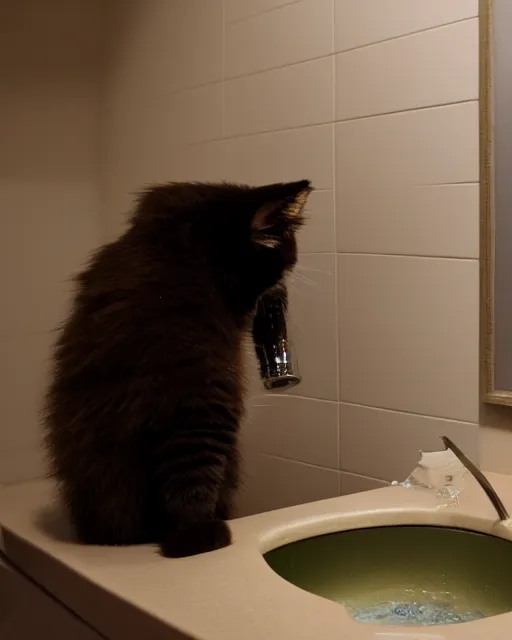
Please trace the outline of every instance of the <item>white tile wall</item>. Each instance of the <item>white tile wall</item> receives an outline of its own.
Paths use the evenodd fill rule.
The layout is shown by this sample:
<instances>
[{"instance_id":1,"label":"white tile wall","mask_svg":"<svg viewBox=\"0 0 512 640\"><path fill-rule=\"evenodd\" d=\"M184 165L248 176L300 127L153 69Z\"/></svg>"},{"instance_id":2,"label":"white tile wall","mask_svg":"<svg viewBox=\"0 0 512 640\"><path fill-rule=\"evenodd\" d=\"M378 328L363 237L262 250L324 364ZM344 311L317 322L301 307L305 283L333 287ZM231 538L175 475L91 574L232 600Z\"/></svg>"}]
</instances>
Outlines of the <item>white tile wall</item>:
<instances>
[{"instance_id":1,"label":"white tile wall","mask_svg":"<svg viewBox=\"0 0 512 640\"><path fill-rule=\"evenodd\" d=\"M452 260L425 258L345 254L338 256L338 281L340 365L340 400L365 405L393 409L469 422L478 423L479 341L479 269L477 260Z\"/></svg>"},{"instance_id":2,"label":"white tile wall","mask_svg":"<svg viewBox=\"0 0 512 640\"><path fill-rule=\"evenodd\" d=\"M497 407L490 410L497 413L491 421L491 426L485 426L480 429L481 466L483 470L508 475L512 475L512 434L510 430L510 409L507 407ZM482 423L487 425L487 419Z\"/></svg>"},{"instance_id":3,"label":"white tile wall","mask_svg":"<svg viewBox=\"0 0 512 640\"><path fill-rule=\"evenodd\" d=\"M42 451L40 437L31 443L30 447L25 446L19 449L6 449L2 444L2 462L0 470L0 486L46 477L48 469L45 457L42 455Z\"/></svg>"},{"instance_id":4,"label":"white tile wall","mask_svg":"<svg viewBox=\"0 0 512 640\"><path fill-rule=\"evenodd\" d=\"M244 499L240 509L240 515L244 515L288 507L297 504L332 498L340 494L340 475L338 471L316 466L279 458L260 453L256 453L255 457L249 459L246 469L246 485L242 495Z\"/></svg>"},{"instance_id":5,"label":"white tile wall","mask_svg":"<svg viewBox=\"0 0 512 640\"><path fill-rule=\"evenodd\" d=\"M179 155L172 162L172 167L170 171L173 180L208 181L215 182L221 181L226 179L226 165L227 143L223 141L215 141L189 146L179 150Z\"/></svg>"},{"instance_id":6,"label":"white tile wall","mask_svg":"<svg viewBox=\"0 0 512 640\"><path fill-rule=\"evenodd\" d=\"M305 208L306 227L301 230L298 237L299 243L299 249L301 253L334 253L336 249L334 203L333 191L326 190L324 191L318 190L311 193Z\"/></svg>"},{"instance_id":7,"label":"white tile wall","mask_svg":"<svg viewBox=\"0 0 512 640\"><path fill-rule=\"evenodd\" d=\"M0 379L2 383L2 392L0 398L2 417L2 425L0 429L0 484L17 482L45 475L46 467L42 451L41 441L40 412L44 391L48 378L50 348L53 342L53 334L47 331L37 332L31 330L0 338Z\"/></svg>"},{"instance_id":8,"label":"white tile wall","mask_svg":"<svg viewBox=\"0 0 512 640\"><path fill-rule=\"evenodd\" d=\"M0 203L2 231L0 235L0 271L5 279L2 310L0 314L0 334L8 335L36 331L50 331L65 315L70 284L69 278L88 258L90 250L98 240L99 216L97 194L86 180L70 179L60 182L56 176L24 182L21 177L3 182L0 188Z\"/></svg>"},{"instance_id":9,"label":"white tile wall","mask_svg":"<svg viewBox=\"0 0 512 640\"><path fill-rule=\"evenodd\" d=\"M422 415L378 409L354 404L339 403L340 445L340 467L345 470L359 472L364 469L367 475L390 482L394 480L400 481L405 480L420 460L420 451L433 451L443 449L445 445L440 441L441 436L447 436L459 445L471 459L477 462L479 457L478 444L478 424L433 418Z\"/></svg>"},{"instance_id":10,"label":"white tile wall","mask_svg":"<svg viewBox=\"0 0 512 640\"><path fill-rule=\"evenodd\" d=\"M259 71L288 65L325 56L333 53L333 0L304 0L291 4L287 4L278 9L238 22L226 25L226 73L228 78L246 75Z\"/></svg>"},{"instance_id":11,"label":"white tile wall","mask_svg":"<svg viewBox=\"0 0 512 640\"><path fill-rule=\"evenodd\" d=\"M477 259L479 255L479 185L475 183L427 186L378 186L363 190L348 182L340 180L337 192L338 203L337 230L337 247L339 252L470 258Z\"/></svg>"},{"instance_id":12,"label":"white tile wall","mask_svg":"<svg viewBox=\"0 0 512 640\"><path fill-rule=\"evenodd\" d=\"M222 0L176 0L171 4L166 0L159 0L171 14L166 22L167 28L165 39L167 46L163 56L169 65L170 83L166 87L164 78L160 78L160 87L165 91L170 89L176 91L180 89L215 82L223 79L224 61L224 32Z\"/></svg>"},{"instance_id":13,"label":"white tile wall","mask_svg":"<svg viewBox=\"0 0 512 640\"><path fill-rule=\"evenodd\" d=\"M348 50L374 43L382 42L469 18L476 17L479 9L478 0L428 0L376 0L335 0L335 45L336 51ZM435 56L437 52L431 51L429 55Z\"/></svg>"},{"instance_id":14,"label":"white tile wall","mask_svg":"<svg viewBox=\"0 0 512 640\"><path fill-rule=\"evenodd\" d=\"M40 407L47 380L48 360L54 336L52 330L67 312L69 278L85 261L102 236L99 206L98 178L100 83L102 32L100 3L83 0L49 0L44 3L8 3L2 7L0 95L0 274L2 298L0 320L0 483L16 482L44 475L45 465L41 448Z\"/></svg>"},{"instance_id":15,"label":"white tile wall","mask_svg":"<svg viewBox=\"0 0 512 640\"><path fill-rule=\"evenodd\" d=\"M340 495L345 495L380 489L389 486L389 483L383 481L358 474L354 474L342 471L340 474Z\"/></svg>"},{"instance_id":16,"label":"white tile wall","mask_svg":"<svg viewBox=\"0 0 512 640\"><path fill-rule=\"evenodd\" d=\"M247 442L255 449L263 453L331 469L339 469L337 403L278 394L278 395L267 394L254 397L251 402L251 420Z\"/></svg>"},{"instance_id":17,"label":"white tile wall","mask_svg":"<svg viewBox=\"0 0 512 640\"><path fill-rule=\"evenodd\" d=\"M477 30L478 0L179 0L148 0L143 7L131 0L118 25L110 56L106 197L111 233L118 233L132 193L149 180L226 179L257 184L308 177L317 189L308 203L309 222L299 238L300 266L291 293L291 329L304 381L289 394L265 395L253 357L249 357L253 403L243 436L247 455L247 485L241 499L241 512L253 512L333 495L383 486L384 480L402 476L415 460L417 448L433 448L441 432L451 434L471 456L477 456L478 386L478 43Z\"/></svg>"},{"instance_id":18,"label":"white tile wall","mask_svg":"<svg viewBox=\"0 0 512 640\"><path fill-rule=\"evenodd\" d=\"M103 10L108 13L107 34L107 58L104 62L114 71L106 83L107 92L111 90L121 101L121 105L147 100L153 101L159 96L223 79L223 19L222 0L153 0L142 6L138 0L112 0Z\"/></svg>"},{"instance_id":19,"label":"white tile wall","mask_svg":"<svg viewBox=\"0 0 512 640\"><path fill-rule=\"evenodd\" d=\"M168 124L169 129L166 141L169 147L204 142L223 138L223 127L224 87L223 83L219 82L173 94L169 97L168 102L163 98L161 109L164 122Z\"/></svg>"},{"instance_id":20,"label":"white tile wall","mask_svg":"<svg viewBox=\"0 0 512 640\"><path fill-rule=\"evenodd\" d=\"M336 120L344 120L429 106L440 105L478 99L478 40L479 36L478 19L461 22L371 46L339 54L336 58ZM458 47L452 47L455 40Z\"/></svg>"},{"instance_id":21,"label":"white tile wall","mask_svg":"<svg viewBox=\"0 0 512 640\"><path fill-rule=\"evenodd\" d=\"M40 12L40 25L52 14L60 38L52 48L43 43L17 59L37 71L41 50L63 69L74 60L55 109L55 87L45 79L20 85L24 70L12 75L0 108L0 122L14 123L5 130L9 159L2 158L2 223L0 265L7 304L0 318L0 348L2 352L2 416L12 427L0 431L0 482L42 472L35 415L45 376L46 331L65 312L67 286L63 277L78 267L99 236L98 202L97 87L99 72L105 68L102 126L102 190L110 238L119 233L136 191L148 183L166 180L233 180L254 183L310 178L317 189L308 203L309 223L300 236L300 267L291 290L291 328L304 381L290 394L266 397L257 378L250 385L259 402L246 426L248 483L240 508L253 512L383 485L382 481L405 473L417 447L433 447L440 433L450 433L471 455L477 456L478 384L478 207L477 0L160 0L111 2L108 16L108 59L100 61L94 38L85 37L92 53L89 62L64 55L81 36L98 32L97 17L74 30L62 29L78 5L87 10L84 0L52 0L60 10ZM486 438L486 452L495 452L499 438ZM11 33L5 43L13 60ZM26 237L20 232L28 225L35 232ZM31 142L31 158L25 153L27 139ZM381 441L386 441L388 452L383 458Z\"/></svg>"},{"instance_id":22,"label":"white tile wall","mask_svg":"<svg viewBox=\"0 0 512 640\"><path fill-rule=\"evenodd\" d=\"M336 308L335 256L330 254L303 254L294 272L288 279L289 301L289 329L299 359L302 381L299 391L301 395L329 400L337 400L337 364L336 343L337 339Z\"/></svg>"},{"instance_id":23,"label":"white tile wall","mask_svg":"<svg viewBox=\"0 0 512 640\"><path fill-rule=\"evenodd\" d=\"M28 332L13 336L8 340L0 340L0 378L3 382L3 387L8 393L2 394L2 415L1 454L7 456L11 451L29 450L37 447L40 443L41 433L38 416L49 366L49 353L54 337L48 332Z\"/></svg>"},{"instance_id":24,"label":"white tile wall","mask_svg":"<svg viewBox=\"0 0 512 640\"><path fill-rule=\"evenodd\" d=\"M333 118L333 58L330 57L239 78L226 83L226 132L227 136L255 133L332 122Z\"/></svg>"},{"instance_id":25,"label":"white tile wall","mask_svg":"<svg viewBox=\"0 0 512 640\"><path fill-rule=\"evenodd\" d=\"M333 124L308 127L227 140L226 145L226 179L255 184L263 184L269 182L303 179L305 175L320 189L333 189Z\"/></svg>"},{"instance_id":26,"label":"white tile wall","mask_svg":"<svg viewBox=\"0 0 512 640\"><path fill-rule=\"evenodd\" d=\"M136 0L117 3L113 28L117 30L113 38L111 55L125 72L128 81L134 67L139 73L135 81L146 91L155 96L221 80L223 76L223 17L222 0L172 0L151 0L150 6L143 6Z\"/></svg>"},{"instance_id":27,"label":"white tile wall","mask_svg":"<svg viewBox=\"0 0 512 640\"><path fill-rule=\"evenodd\" d=\"M287 4L291 4L301 0L224 0L225 4L225 15L227 23L235 21L241 20L279 8Z\"/></svg>"},{"instance_id":28,"label":"white tile wall","mask_svg":"<svg viewBox=\"0 0 512 640\"><path fill-rule=\"evenodd\" d=\"M377 186L404 185L408 186L470 182L478 182L479 176L478 151L479 146L478 123L478 103L473 101L462 104L425 109L344 122L336 125L336 160L337 188L342 189L347 185L366 189ZM343 198L336 200L339 207L343 206Z\"/></svg>"}]
</instances>

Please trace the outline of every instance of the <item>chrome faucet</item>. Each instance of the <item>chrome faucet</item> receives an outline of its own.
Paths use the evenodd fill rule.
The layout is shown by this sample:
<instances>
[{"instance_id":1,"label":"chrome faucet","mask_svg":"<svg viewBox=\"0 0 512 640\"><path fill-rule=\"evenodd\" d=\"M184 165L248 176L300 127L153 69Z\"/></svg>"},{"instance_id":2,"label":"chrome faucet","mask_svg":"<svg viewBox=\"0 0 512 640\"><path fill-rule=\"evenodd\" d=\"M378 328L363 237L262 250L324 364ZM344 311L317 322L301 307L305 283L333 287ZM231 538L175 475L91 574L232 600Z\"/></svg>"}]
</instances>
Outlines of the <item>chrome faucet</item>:
<instances>
[{"instance_id":1,"label":"chrome faucet","mask_svg":"<svg viewBox=\"0 0 512 640\"><path fill-rule=\"evenodd\" d=\"M453 453L471 474L479 484L493 505L501 521L505 521L510 519L509 513L493 487L487 478L469 458L446 436L442 436L442 440L448 450L449 448Z\"/></svg>"},{"instance_id":2,"label":"chrome faucet","mask_svg":"<svg viewBox=\"0 0 512 640\"><path fill-rule=\"evenodd\" d=\"M260 299L253 320L253 337L256 353L258 359L260 376L266 389L271 390L281 388L292 387L300 383L301 379L298 369L298 365L292 344L288 334L286 318L287 312L287 292L284 284L280 284L266 292Z\"/></svg>"}]
</instances>

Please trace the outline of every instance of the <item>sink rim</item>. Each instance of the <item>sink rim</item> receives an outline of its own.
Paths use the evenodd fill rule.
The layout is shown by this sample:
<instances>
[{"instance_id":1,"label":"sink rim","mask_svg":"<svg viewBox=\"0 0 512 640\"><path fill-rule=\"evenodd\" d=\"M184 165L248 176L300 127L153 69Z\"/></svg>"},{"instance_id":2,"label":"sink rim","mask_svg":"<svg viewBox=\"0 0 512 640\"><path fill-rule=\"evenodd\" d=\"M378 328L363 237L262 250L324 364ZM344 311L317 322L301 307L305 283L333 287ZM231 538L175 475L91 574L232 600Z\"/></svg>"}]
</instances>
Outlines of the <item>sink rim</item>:
<instances>
[{"instance_id":1,"label":"sink rim","mask_svg":"<svg viewBox=\"0 0 512 640\"><path fill-rule=\"evenodd\" d=\"M361 511L351 511L338 513L328 512L322 516L304 517L267 530L259 539L259 551L262 555L291 543L306 539L330 534L362 529L385 527L412 526L421 526L456 529L478 534L482 534L512 542L512 521L501 521L457 511L458 507L442 508L394 507Z\"/></svg>"}]
</instances>

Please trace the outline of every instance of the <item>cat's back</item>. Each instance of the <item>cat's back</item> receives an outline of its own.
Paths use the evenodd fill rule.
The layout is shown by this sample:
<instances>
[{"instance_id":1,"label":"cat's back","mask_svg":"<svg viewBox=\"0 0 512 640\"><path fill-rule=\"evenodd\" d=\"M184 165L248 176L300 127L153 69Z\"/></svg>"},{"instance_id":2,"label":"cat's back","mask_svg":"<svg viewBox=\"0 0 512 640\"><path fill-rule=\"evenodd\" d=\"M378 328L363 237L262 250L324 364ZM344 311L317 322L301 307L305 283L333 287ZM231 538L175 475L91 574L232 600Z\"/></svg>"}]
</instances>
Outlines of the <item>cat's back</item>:
<instances>
[{"instance_id":1,"label":"cat's back","mask_svg":"<svg viewBox=\"0 0 512 640\"><path fill-rule=\"evenodd\" d=\"M158 242L153 243L135 230L100 249L87 267L76 279L76 295L72 312L62 330L54 354L54 374L48 397L50 423L56 420L69 422L74 417L68 413L63 417L59 408L65 404L73 413L84 415L84 397L89 403L86 413L101 405L104 412L116 410L116 403L126 408L126 394L130 392L147 397L165 392L165 397L177 403L193 389L201 396L218 385L229 389L237 398L242 384L242 347L243 329L225 306L200 257L170 249L167 253Z\"/></svg>"}]
</instances>

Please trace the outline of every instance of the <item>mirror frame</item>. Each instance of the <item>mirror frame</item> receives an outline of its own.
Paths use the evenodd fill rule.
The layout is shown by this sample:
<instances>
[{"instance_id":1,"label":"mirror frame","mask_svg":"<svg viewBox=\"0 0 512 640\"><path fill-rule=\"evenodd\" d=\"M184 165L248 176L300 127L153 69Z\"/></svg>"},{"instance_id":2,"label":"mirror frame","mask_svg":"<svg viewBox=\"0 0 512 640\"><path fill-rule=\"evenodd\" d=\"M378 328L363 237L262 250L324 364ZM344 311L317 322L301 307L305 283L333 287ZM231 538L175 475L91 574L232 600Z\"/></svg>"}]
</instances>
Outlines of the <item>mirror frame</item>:
<instances>
[{"instance_id":1,"label":"mirror frame","mask_svg":"<svg viewBox=\"0 0 512 640\"><path fill-rule=\"evenodd\" d=\"M481 351L481 387L484 402L501 405L512 406L512 390L496 388L495 381L494 292L494 236L495 230L494 171L493 64L492 46L493 40L493 0L480 0L480 43L479 65L480 103L480 261Z\"/></svg>"}]
</instances>

